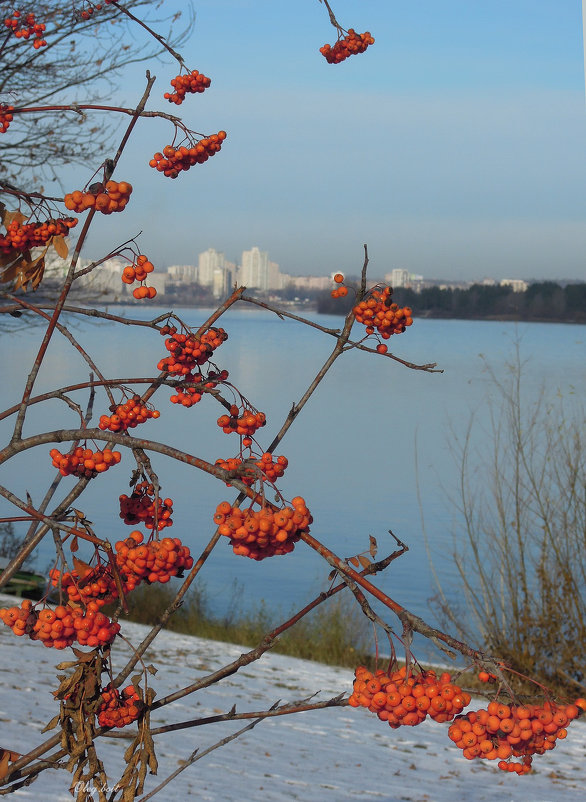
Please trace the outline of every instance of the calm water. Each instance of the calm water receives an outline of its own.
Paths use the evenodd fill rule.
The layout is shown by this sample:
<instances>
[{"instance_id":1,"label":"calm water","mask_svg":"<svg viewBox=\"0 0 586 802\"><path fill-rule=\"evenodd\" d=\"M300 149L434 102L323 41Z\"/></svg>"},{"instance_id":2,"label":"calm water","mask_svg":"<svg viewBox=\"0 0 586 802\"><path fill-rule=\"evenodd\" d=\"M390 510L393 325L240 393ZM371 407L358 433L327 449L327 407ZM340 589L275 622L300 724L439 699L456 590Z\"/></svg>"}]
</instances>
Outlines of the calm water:
<instances>
[{"instance_id":1,"label":"calm water","mask_svg":"<svg viewBox=\"0 0 586 802\"><path fill-rule=\"evenodd\" d=\"M377 537L380 557L396 547L386 531L390 528L411 547L409 553L393 564L377 582L398 601L428 619L435 617L427 604L434 590L421 526L424 520L433 558L442 580L454 588L451 558L457 518L450 496L456 491L457 467L450 453L450 440L463 434L473 411L483 420L486 399L493 389L479 354L487 356L499 376L505 376L518 338L525 359L528 399L545 385L548 392L583 398L586 390L586 327L551 324L418 320L406 334L388 341L396 355L416 363L437 362L443 375L412 371L383 358L351 352L340 358L276 452L286 454L290 465L280 485L287 498L303 494L314 516L312 533L344 558L368 549L368 535ZM230 371L230 380L268 417L267 427L259 432L261 445L268 445L294 401L298 400L333 347L333 338L261 310L235 309L221 319L230 337L217 353L217 363ZM327 586L327 569L308 547L300 543L292 554L258 563L233 555L227 542L220 542L201 575L216 609L223 612L231 601L243 607L262 600L285 611L304 603ZM197 554L212 534L212 516L218 501L234 498L234 493L203 473L154 454L152 460L165 494L175 499L174 532ZM220 408L208 398L189 410L168 404L169 390L162 388L155 400L162 417L141 427L140 435L177 446L210 461L237 453L236 435L224 435L215 423ZM150 330L75 321L70 327L104 372L111 377L156 375L156 363L164 354L162 338ZM127 452L120 466L95 480L79 504L100 535L116 540L130 531L118 520L118 495L126 491L134 462ZM0 337L0 408L17 402L24 377L33 360L41 330L34 329ZM51 446L34 449L0 468L0 481L24 498L27 490L38 504L54 474L48 454ZM35 389L36 393L88 379L88 368L64 339L56 334ZM77 425L74 414L59 400L31 408L24 434ZM206 318L206 310L182 310L184 321L194 325ZM103 396L96 395L94 424L108 405ZM315 316L323 326L339 326L339 318ZM40 554L36 566L44 569L50 555L49 547ZM8 504L0 499L0 515L14 514ZM0 421L2 443L9 436L10 426ZM88 395L79 392L74 396L84 408ZM61 484L67 491L75 480L67 478ZM417 477L423 502L417 503ZM234 598L234 582L241 587ZM128 316L141 314L133 307Z\"/></svg>"}]
</instances>

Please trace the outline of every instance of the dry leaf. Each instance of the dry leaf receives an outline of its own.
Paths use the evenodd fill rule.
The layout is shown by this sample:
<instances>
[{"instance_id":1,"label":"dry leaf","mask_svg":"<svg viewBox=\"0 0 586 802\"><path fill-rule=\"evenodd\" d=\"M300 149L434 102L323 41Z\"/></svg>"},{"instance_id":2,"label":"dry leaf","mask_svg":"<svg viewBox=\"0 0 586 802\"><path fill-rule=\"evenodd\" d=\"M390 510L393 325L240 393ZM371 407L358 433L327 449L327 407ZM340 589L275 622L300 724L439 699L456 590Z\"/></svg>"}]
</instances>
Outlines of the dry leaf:
<instances>
[{"instance_id":1,"label":"dry leaf","mask_svg":"<svg viewBox=\"0 0 586 802\"><path fill-rule=\"evenodd\" d=\"M368 568L370 566L371 562L369 558L365 555L361 554L358 558L362 567L364 568Z\"/></svg>"},{"instance_id":2,"label":"dry leaf","mask_svg":"<svg viewBox=\"0 0 586 802\"><path fill-rule=\"evenodd\" d=\"M20 224L28 219L26 215L21 212L17 210L15 211L4 211L3 218L3 222L6 228L15 220Z\"/></svg>"},{"instance_id":3,"label":"dry leaf","mask_svg":"<svg viewBox=\"0 0 586 802\"><path fill-rule=\"evenodd\" d=\"M72 559L75 569L78 573L81 580L89 573L93 570L91 566L85 562L81 560L74 555Z\"/></svg>"},{"instance_id":4,"label":"dry leaf","mask_svg":"<svg viewBox=\"0 0 586 802\"><path fill-rule=\"evenodd\" d=\"M55 715L50 721L41 731L43 733L51 730L54 729L59 722L60 720L60 714Z\"/></svg>"},{"instance_id":5,"label":"dry leaf","mask_svg":"<svg viewBox=\"0 0 586 802\"><path fill-rule=\"evenodd\" d=\"M4 750L1 758L0 759L0 779L3 779L8 773L8 768L10 760L10 751Z\"/></svg>"},{"instance_id":6,"label":"dry leaf","mask_svg":"<svg viewBox=\"0 0 586 802\"><path fill-rule=\"evenodd\" d=\"M21 288L26 289L29 282L35 290L42 280L45 267L44 259L46 251L34 259L32 259L30 251L24 250L13 263L4 269L1 280L4 282L13 281L15 291Z\"/></svg>"},{"instance_id":7,"label":"dry leaf","mask_svg":"<svg viewBox=\"0 0 586 802\"><path fill-rule=\"evenodd\" d=\"M358 558L359 557L352 557L348 559L348 562L352 565L356 567L359 567L360 565Z\"/></svg>"},{"instance_id":8,"label":"dry leaf","mask_svg":"<svg viewBox=\"0 0 586 802\"><path fill-rule=\"evenodd\" d=\"M370 547L369 551L373 559L376 555L377 551L377 542L375 538L371 535L369 537L370 543Z\"/></svg>"},{"instance_id":9,"label":"dry leaf","mask_svg":"<svg viewBox=\"0 0 586 802\"><path fill-rule=\"evenodd\" d=\"M52 244L56 252L62 259L66 259L69 253L69 249L67 244L63 236L54 236L51 240L51 244Z\"/></svg>"}]
</instances>

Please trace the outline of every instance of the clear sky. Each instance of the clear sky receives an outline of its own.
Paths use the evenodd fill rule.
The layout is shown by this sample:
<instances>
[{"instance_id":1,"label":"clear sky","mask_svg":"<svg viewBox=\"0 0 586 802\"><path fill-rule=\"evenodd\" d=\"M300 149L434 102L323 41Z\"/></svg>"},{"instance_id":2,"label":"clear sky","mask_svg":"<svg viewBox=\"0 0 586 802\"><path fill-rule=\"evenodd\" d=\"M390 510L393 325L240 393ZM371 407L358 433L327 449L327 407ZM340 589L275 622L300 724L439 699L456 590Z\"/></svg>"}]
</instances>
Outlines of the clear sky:
<instances>
[{"instance_id":1,"label":"clear sky","mask_svg":"<svg viewBox=\"0 0 586 802\"><path fill-rule=\"evenodd\" d=\"M189 96L181 107L173 107L161 98L177 69L171 64L154 64L157 80L149 109L178 110L190 128L209 134L224 128L229 135L219 155L171 181L147 166L148 159L172 139L173 127L165 121L143 121L115 177L131 181L136 189L125 213L103 218L95 229L87 256L143 230L140 246L158 266L197 263L197 253L213 246L237 262L243 249L257 245L291 274L325 274L337 269L359 272L363 243L368 243L373 276L380 276L397 266L431 278L470 279L485 277L586 278L586 113L580 0L358 0L331 0L342 27L370 31L377 41L369 50L338 65L327 64L318 47L336 39L324 6L316 0L195 0L196 26L184 51L189 67L211 76L212 86L202 95ZM121 95L124 103L134 103L142 85L145 65L135 68ZM77 170L78 186L87 179Z\"/></svg>"}]
</instances>

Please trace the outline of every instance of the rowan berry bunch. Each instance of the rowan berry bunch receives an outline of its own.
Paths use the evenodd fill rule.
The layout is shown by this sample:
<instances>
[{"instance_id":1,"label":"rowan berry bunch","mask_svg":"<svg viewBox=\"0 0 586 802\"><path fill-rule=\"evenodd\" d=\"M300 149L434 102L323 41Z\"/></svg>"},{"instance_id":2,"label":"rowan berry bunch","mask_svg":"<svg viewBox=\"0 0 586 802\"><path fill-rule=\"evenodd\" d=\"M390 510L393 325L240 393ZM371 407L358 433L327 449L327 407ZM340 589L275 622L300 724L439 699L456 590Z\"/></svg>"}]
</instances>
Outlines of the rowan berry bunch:
<instances>
[{"instance_id":1,"label":"rowan berry bunch","mask_svg":"<svg viewBox=\"0 0 586 802\"><path fill-rule=\"evenodd\" d=\"M349 698L349 704L355 707L362 706L377 714L380 719L388 722L389 726L395 729L402 725L415 726L425 720L428 715L438 722L450 721L470 703L470 695L462 690L460 686L452 683L450 673L444 673L438 678L434 671L423 671L407 675L405 667L393 672L386 672L380 669L373 673L363 666L359 666L355 671L353 692Z\"/></svg>"},{"instance_id":2,"label":"rowan berry bunch","mask_svg":"<svg viewBox=\"0 0 586 802\"><path fill-rule=\"evenodd\" d=\"M387 339L394 334L403 333L407 327L413 324L411 307L400 307L392 301L393 287L387 286L382 289L375 288L361 301L352 309L357 321L365 325L367 335L374 334L376 330L383 339Z\"/></svg>"},{"instance_id":3,"label":"rowan berry bunch","mask_svg":"<svg viewBox=\"0 0 586 802\"><path fill-rule=\"evenodd\" d=\"M119 497L120 505L120 516L127 525L135 526L142 522L147 529L151 530L155 528L159 531L174 524L171 517L173 510L173 501L169 498L162 499L156 497L154 485L144 480L135 486L130 496L124 494Z\"/></svg>"},{"instance_id":4,"label":"rowan berry bunch","mask_svg":"<svg viewBox=\"0 0 586 802\"><path fill-rule=\"evenodd\" d=\"M155 298L157 293L155 288L145 286L144 283L149 273L153 272L154 267L146 255L142 254L137 256L133 263L124 268L121 277L123 282L129 285L137 281L142 285L133 290L133 296L138 299L147 298Z\"/></svg>"},{"instance_id":5,"label":"rowan berry bunch","mask_svg":"<svg viewBox=\"0 0 586 802\"><path fill-rule=\"evenodd\" d=\"M123 211L127 204L133 189L131 184L125 181L119 182L108 180L105 185L99 182L91 186L88 192L77 190L64 196L64 204L67 209L80 213L93 208L106 215Z\"/></svg>"},{"instance_id":6,"label":"rowan berry bunch","mask_svg":"<svg viewBox=\"0 0 586 802\"><path fill-rule=\"evenodd\" d=\"M32 248L44 246L57 236L68 236L70 229L76 226L78 222L77 218L68 217L64 218L51 219L41 222L23 223L15 219L8 224L5 235L0 235L0 251L7 254L13 251L21 251Z\"/></svg>"},{"instance_id":7,"label":"rowan berry bunch","mask_svg":"<svg viewBox=\"0 0 586 802\"><path fill-rule=\"evenodd\" d=\"M11 17L7 17L4 21L5 26L16 38L28 40L32 37L33 48L38 49L47 45L43 37L46 29L46 25L42 23L37 23L34 13L27 13L22 19L20 11L14 11Z\"/></svg>"},{"instance_id":8,"label":"rowan berry bunch","mask_svg":"<svg viewBox=\"0 0 586 802\"><path fill-rule=\"evenodd\" d=\"M149 165L166 176L174 179L183 171L189 170L192 166L203 163L220 151L222 145L227 135L225 131L219 131L218 133L201 139L188 147L183 145L177 148L171 145L164 146L162 153L157 151L149 162Z\"/></svg>"},{"instance_id":9,"label":"rowan berry bunch","mask_svg":"<svg viewBox=\"0 0 586 802\"><path fill-rule=\"evenodd\" d=\"M12 111L14 110L14 106L2 103L0 106L0 133L5 133L13 119Z\"/></svg>"},{"instance_id":10,"label":"rowan berry bunch","mask_svg":"<svg viewBox=\"0 0 586 802\"><path fill-rule=\"evenodd\" d=\"M369 31L358 35L354 29L350 28L343 37L338 38L337 42L333 46L326 44L320 48L320 51L328 63L338 64L352 55L362 53L375 41Z\"/></svg>"},{"instance_id":11,"label":"rowan berry bunch","mask_svg":"<svg viewBox=\"0 0 586 802\"><path fill-rule=\"evenodd\" d=\"M186 74L177 75L170 83L174 89L173 93L166 92L163 97L170 102L179 105L182 103L187 93L202 93L211 85L211 79L196 70L194 70Z\"/></svg>"},{"instance_id":12,"label":"rowan berry bunch","mask_svg":"<svg viewBox=\"0 0 586 802\"><path fill-rule=\"evenodd\" d=\"M62 454L55 448L50 451L50 455L53 461L53 466L59 469L60 473L64 476L72 475L80 477L93 478L99 473L104 472L114 465L119 463L121 459L120 452L107 449L95 451L79 446L67 454Z\"/></svg>"},{"instance_id":13,"label":"rowan berry bunch","mask_svg":"<svg viewBox=\"0 0 586 802\"><path fill-rule=\"evenodd\" d=\"M258 476L258 473L252 465L247 465L239 456L227 459L219 458L215 461L215 465L227 471L238 471L238 476L244 484L251 486ZM228 481L225 486L231 486Z\"/></svg>"},{"instance_id":14,"label":"rowan berry bunch","mask_svg":"<svg viewBox=\"0 0 586 802\"><path fill-rule=\"evenodd\" d=\"M117 599L119 595L110 567L102 563L92 567L77 560L75 570L62 573L59 569L55 568L48 571L52 587L58 587L67 594L68 601L76 605L95 602L98 608Z\"/></svg>"},{"instance_id":15,"label":"rowan berry bunch","mask_svg":"<svg viewBox=\"0 0 586 802\"><path fill-rule=\"evenodd\" d=\"M227 471L238 471L238 476L245 485L252 486L259 478L263 481L267 479L274 483L278 478L282 477L288 464L287 458L283 456L278 456L273 461L273 455L267 452L261 456L258 460L249 459L245 461L239 457L230 458L226 460L220 458L216 460L215 464L223 469ZM226 483L228 487L230 483Z\"/></svg>"},{"instance_id":16,"label":"rowan berry bunch","mask_svg":"<svg viewBox=\"0 0 586 802\"><path fill-rule=\"evenodd\" d=\"M541 705L509 705L495 701L490 702L485 710L470 711L464 715L456 717L448 732L449 737L462 750L465 757L471 760L477 758L491 760L499 759L498 768L504 771L526 774L531 771L532 755L541 755L555 747L557 740L566 738L568 724L582 713L579 703L584 703L586 709L586 700L577 700L578 704L559 705L546 701Z\"/></svg>"},{"instance_id":17,"label":"rowan berry bunch","mask_svg":"<svg viewBox=\"0 0 586 802\"><path fill-rule=\"evenodd\" d=\"M171 403L178 404L188 408L194 405L200 401L205 391L213 389L221 382L226 381L229 375L227 370L220 371L211 371L205 376L200 373L195 374L189 373L184 376L181 382L176 385L175 392L169 399Z\"/></svg>"},{"instance_id":18,"label":"rowan berry bunch","mask_svg":"<svg viewBox=\"0 0 586 802\"><path fill-rule=\"evenodd\" d=\"M99 11L102 9L102 5L103 4L99 3L95 5L90 4L80 12L80 16L82 20L86 21L90 19L95 11ZM106 2L107 6L110 2Z\"/></svg>"},{"instance_id":19,"label":"rowan berry bunch","mask_svg":"<svg viewBox=\"0 0 586 802\"><path fill-rule=\"evenodd\" d=\"M100 697L101 700L96 712L99 725L103 727L114 727L121 728L137 720L143 707L143 703L135 688L131 685L125 688L122 693L108 685L103 690Z\"/></svg>"},{"instance_id":20,"label":"rowan berry bunch","mask_svg":"<svg viewBox=\"0 0 586 802\"><path fill-rule=\"evenodd\" d=\"M158 371L164 371L172 375L178 375L187 376L197 366L202 366L210 359L215 349L219 347L228 337L227 333L221 328L211 328L200 335L178 333L174 327L163 327L160 333L171 333L165 341L165 346L171 355L160 360L157 366Z\"/></svg>"},{"instance_id":21,"label":"rowan berry bunch","mask_svg":"<svg viewBox=\"0 0 586 802\"><path fill-rule=\"evenodd\" d=\"M222 502L217 506L213 521L218 527L219 534L228 537L235 554L248 557L259 561L270 556L287 554L293 550L303 531L308 531L313 519L302 497L296 497L291 501L292 506L286 506L280 509L264 506L257 510L252 507L244 510L233 506L227 501Z\"/></svg>"},{"instance_id":22,"label":"rowan berry bunch","mask_svg":"<svg viewBox=\"0 0 586 802\"><path fill-rule=\"evenodd\" d=\"M32 600L24 599L21 603L20 608L15 606L8 608L0 608L0 619L13 630L14 634L21 636L31 633L38 617L33 608Z\"/></svg>"},{"instance_id":23,"label":"rowan berry bunch","mask_svg":"<svg viewBox=\"0 0 586 802\"><path fill-rule=\"evenodd\" d=\"M188 547L184 546L179 538L164 538L160 541L152 540L147 543L143 543L143 534L137 530L130 533L129 537L115 544L117 566L129 590L133 589L144 579L150 583L155 582L167 583L172 576L182 576L185 569L189 570L194 564Z\"/></svg>"},{"instance_id":24,"label":"rowan berry bunch","mask_svg":"<svg viewBox=\"0 0 586 802\"><path fill-rule=\"evenodd\" d=\"M251 438L259 428L266 425L266 417L264 413L256 411L243 407L242 410L236 405L232 405L229 411L229 415L225 414L218 418L217 423L225 433L230 433L235 432L242 436Z\"/></svg>"},{"instance_id":25,"label":"rowan berry bunch","mask_svg":"<svg viewBox=\"0 0 586 802\"><path fill-rule=\"evenodd\" d=\"M93 648L111 643L120 629L120 625L112 621L99 610L96 602L90 602L84 612L81 608L73 608L60 605L54 611L46 608L39 611L35 610L31 601L24 599L20 608L14 607L0 610L0 616L6 625L12 628L15 634L20 636L27 635L33 640L41 640L45 646L63 649L77 641L81 646L89 646Z\"/></svg>"},{"instance_id":26,"label":"rowan berry bunch","mask_svg":"<svg viewBox=\"0 0 586 802\"><path fill-rule=\"evenodd\" d=\"M336 273L334 276L334 282L338 285L335 289L331 291L331 297L335 298L347 296L348 292L348 288L343 285L344 280L344 276L340 273Z\"/></svg>"},{"instance_id":27,"label":"rowan berry bunch","mask_svg":"<svg viewBox=\"0 0 586 802\"><path fill-rule=\"evenodd\" d=\"M92 601L87 604L85 613L79 609L72 611L74 629L76 630L76 639L80 645L94 648L98 646L103 646L111 643L120 630L120 624L113 622L103 613L99 611L99 606L96 601Z\"/></svg>"},{"instance_id":28,"label":"rowan berry bunch","mask_svg":"<svg viewBox=\"0 0 586 802\"><path fill-rule=\"evenodd\" d=\"M282 477L288 465L288 459L284 456L276 456L274 459L272 454L266 451L255 464L262 472L265 477L270 481L274 483L278 478Z\"/></svg>"},{"instance_id":29,"label":"rowan berry bunch","mask_svg":"<svg viewBox=\"0 0 586 802\"><path fill-rule=\"evenodd\" d=\"M57 615L57 611L46 609L39 611L34 609L32 601L24 598L20 607L14 607L0 609L0 619L13 630L14 634L21 636L27 635L31 640L42 640L45 646L61 649L71 645L76 639L76 633L73 623L72 610L63 609L63 614Z\"/></svg>"},{"instance_id":30,"label":"rowan berry bunch","mask_svg":"<svg viewBox=\"0 0 586 802\"><path fill-rule=\"evenodd\" d=\"M124 404L118 405L110 416L106 415L101 416L99 422L99 428L102 430L109 430L113 432L125 431L145 422L149 419L158 419L161 413L157 410L149 408L139 395L135 394L132 398L127 400Z\"/></svg>"}]
</instances>

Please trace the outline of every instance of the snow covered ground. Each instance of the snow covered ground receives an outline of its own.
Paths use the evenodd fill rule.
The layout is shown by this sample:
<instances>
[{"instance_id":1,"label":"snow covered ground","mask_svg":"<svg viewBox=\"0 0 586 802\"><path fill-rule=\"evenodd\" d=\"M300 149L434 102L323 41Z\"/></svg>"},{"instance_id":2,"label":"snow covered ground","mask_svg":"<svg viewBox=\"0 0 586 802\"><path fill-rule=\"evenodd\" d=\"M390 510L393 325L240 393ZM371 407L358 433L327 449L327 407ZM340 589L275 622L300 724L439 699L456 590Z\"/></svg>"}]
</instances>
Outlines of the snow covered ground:
<instances>
[{"instance_id":1,"label":"snow covered ground","mask_svg":"<svg viewBox=\"0 0 586 802\"><path fill-rule=\"evenodd\" d=\"M427 721L417 727L392 730L367 710L345 707L306 712L262 721L256 728L191 765L154 798L171 802L189 799L232 802L239 800L326 802L361 800L368 802L467 802L582 802L586 797L586 721L573 721L565 739L552 751L534 759L534 773L523 777L499 771L493 763L466 760L447 737L447 726ZM352 690L353 672L269 653L234 675L153 714L153 726L229 711L234 704L239 712L265 709L277 701L297 701L319 690L321 700ZM55 664L70 657L67 651L58 653L28 639L16 638L8 628L0 624L0 746L23 753L41 742L40 730L58 711L50 691L57 687ZM151 682L159 697L182 687L241 655L243 647L166 632L160 634L146 660L160 669ZM181 765L196 748L201 751L248 723L240 720L155 736L159 766L158 777L147 777L146 793ZM7 799L64 802L72 799L67 791L69 776L63 771L45 771L29 788L21 789ZM113 782L122 774L125 741L103 738L99 748ZM125 623L123 633L135 644L141 640L146 627ZM5 606L8 599L0 596L0 605Z\"/></svg>"}]
</instances>

